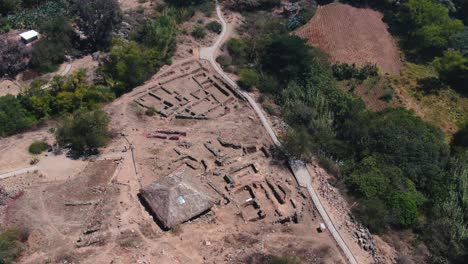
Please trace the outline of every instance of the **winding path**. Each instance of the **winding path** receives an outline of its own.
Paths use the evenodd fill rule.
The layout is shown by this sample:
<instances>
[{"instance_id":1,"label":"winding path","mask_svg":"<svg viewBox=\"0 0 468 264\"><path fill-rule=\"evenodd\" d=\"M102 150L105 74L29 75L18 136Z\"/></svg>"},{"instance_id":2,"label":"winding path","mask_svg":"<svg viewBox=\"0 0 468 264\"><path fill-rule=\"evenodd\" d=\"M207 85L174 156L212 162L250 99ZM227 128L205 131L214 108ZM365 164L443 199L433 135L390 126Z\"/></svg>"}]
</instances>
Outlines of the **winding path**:
<instances>
[{"instance_id":1,"label":"winding path","mask_svg":"<svg viewBox=\"0 0 468 264\"><path fill-rule=\"evenodd\" d=\"M227 32L229 29L227 23L224 18L219 4L216 1L216 11L222 25L222 31L219 37L211 47L204 47L200 49L200 58L209 61L217 72L220 75L231 85L239 90L241 94L245 97L260 119L264 127L267 131L275 145L282 146L273 129L258 105L252 97L246 92L241 89L222 69L218 64L215 59L217 52L228 36ZM289 162L291 169L299 185L307 189L312 199L314 204L318 210L326 225L336 242L344 253L350 264L357 264L356 258L340 235L322 204L312 184L311 176L305 165L302 161L290 159Z\"/></svg>"}]
</instances>

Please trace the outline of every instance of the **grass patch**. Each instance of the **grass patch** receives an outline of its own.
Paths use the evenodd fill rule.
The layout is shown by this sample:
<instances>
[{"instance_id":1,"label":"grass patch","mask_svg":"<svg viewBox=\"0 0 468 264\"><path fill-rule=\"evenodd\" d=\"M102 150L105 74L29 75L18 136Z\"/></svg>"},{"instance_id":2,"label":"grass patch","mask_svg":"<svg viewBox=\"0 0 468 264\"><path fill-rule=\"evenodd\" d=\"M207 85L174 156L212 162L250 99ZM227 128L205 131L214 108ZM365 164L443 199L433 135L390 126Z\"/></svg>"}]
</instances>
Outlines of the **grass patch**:
<instances>
[{"instance_id":1,"label":"grass patch","mask_svg":"<svg viewBox=\"0 0 468 264\"><path fill-rule=\"evenodd\" d=\"M423 119L432 124L441 128L449 139L458 129L459 125L468 120L468 98L461 95L451 88L440 83L437 78L437 73L433 67L429 65L419 65L406 62L401 70L401 76L397 76L391 77L391 85L395 91L399 91L399 94L403 102L406 107L412 109Z\"/></svg>"}]
</instances>

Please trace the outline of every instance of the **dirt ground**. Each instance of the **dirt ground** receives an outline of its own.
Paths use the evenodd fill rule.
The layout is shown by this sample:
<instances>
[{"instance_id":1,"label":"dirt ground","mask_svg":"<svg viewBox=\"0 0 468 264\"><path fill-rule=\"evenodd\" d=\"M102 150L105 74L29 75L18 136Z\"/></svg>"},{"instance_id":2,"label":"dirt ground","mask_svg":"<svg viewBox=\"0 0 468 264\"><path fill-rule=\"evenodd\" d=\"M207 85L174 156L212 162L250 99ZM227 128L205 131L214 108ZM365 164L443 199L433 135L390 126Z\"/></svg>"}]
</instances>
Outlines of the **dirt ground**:
<instances>
[{"instance_id":1,"label":"dirt ground","mask_svg":"<svg viewBox=\"0 0 468 264\"><path fill-rule=\"evenodd\" d=\"M16 82L11 80L0 80L0 96L4 96L8 94L12 95L16 95L20 93L22 89L20 85Z\"/></svg>"},{"instance_id":2,"label":"dirt ground","mask_svg":"<svg viewBox=\"0 0 468 264\"><path fill-rule=\"evenodd\" d=\"M382 21L383 15L376 11L370 9L356 8L349 5L335 3L319 7L314 17L305 25L297 30L296 34L301 37L308 39L310 44L326 52L330 57L332 63L354 63L361 65L368 63L377 64L383 72L395 75L399 74L401 65L400 60L399 51L394 40L388 31L387 25Z\"/></svg>"},{"instance_id":3,"label":"dirt ground","mask_svg":"<svg viewBox=\"0 0 468 264\"><path fill-rule=\"evenodd\" d=\"M345 263L344 258L328 232L317 232L320 219L305 191L298 187L291 173L270 149L272 143L247 103L233 90L214 74L208 63L188 60L164 69L147 83L105 107L111 117L111 128L117 135L99 157L88 160L72 161L63 155L41 154L36 172L0 180L6 194L5 206L0 206L0 214L3 225L19 227L28 234L27 249L18 263L252 263L273 255L297 255L306 263ZM216 204L209 213L175 227L172 231L163 231L138 199L139 189L169 174L182 166L190 168ZM36 131L0 140L0 146L15 156L0 152L0 171L8 171L27 166L32 156L26 152L33 139L54 140L45 127ZM168 130L183 132L178 139L160 138ZM145 107L154 107L160 114L149 116L145 114ZM230 174L232 182L226 182L224 174ZM256 203L249 203L252 198Z\"/></svg>"}]
</instances>

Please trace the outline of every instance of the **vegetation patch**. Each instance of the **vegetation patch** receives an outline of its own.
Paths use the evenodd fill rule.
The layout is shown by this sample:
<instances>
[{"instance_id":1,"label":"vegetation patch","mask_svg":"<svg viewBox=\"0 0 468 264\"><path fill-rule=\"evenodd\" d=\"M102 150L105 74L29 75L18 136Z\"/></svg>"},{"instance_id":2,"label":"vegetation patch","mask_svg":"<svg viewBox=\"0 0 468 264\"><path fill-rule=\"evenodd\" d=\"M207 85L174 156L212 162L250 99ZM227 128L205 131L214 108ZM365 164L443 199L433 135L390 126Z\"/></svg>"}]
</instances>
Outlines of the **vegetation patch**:
<instances>
[{"instance_id":1,"label":"vegetation patch","mask_svg":"<svg viewBox=\"0 0 468 264\"><path fill-rule=\"evenodd\" d=\"M42 140L40 141L35 141L30 145L28 149L29 153L33 154L37 154L36 155L41 153L49 148L49 144L46 141Z\"/></svg>"}]
</instances>

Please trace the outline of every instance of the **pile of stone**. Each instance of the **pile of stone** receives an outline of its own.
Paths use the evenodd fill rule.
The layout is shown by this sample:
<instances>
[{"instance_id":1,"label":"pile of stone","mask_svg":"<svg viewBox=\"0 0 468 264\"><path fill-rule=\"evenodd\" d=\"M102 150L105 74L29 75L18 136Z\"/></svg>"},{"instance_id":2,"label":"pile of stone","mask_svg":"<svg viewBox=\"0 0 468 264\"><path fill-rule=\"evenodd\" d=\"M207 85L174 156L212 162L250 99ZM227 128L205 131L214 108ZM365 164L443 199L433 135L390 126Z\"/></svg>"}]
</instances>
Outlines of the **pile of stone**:
<instances>
[{"instance_id":1,"label":"pile of stone","mask_svg":"<svg viewBox=\"0 0 468 264\"><path fill-rule=\"evenodd\" d=\"M375 242L370 232L365 228L359 228L359 229L355 231L354 236L358 241L359 246L363 249L367 251L370 251L373 255L375 254L377 250L375 244Z\"/></svg>"}]
</instances>

